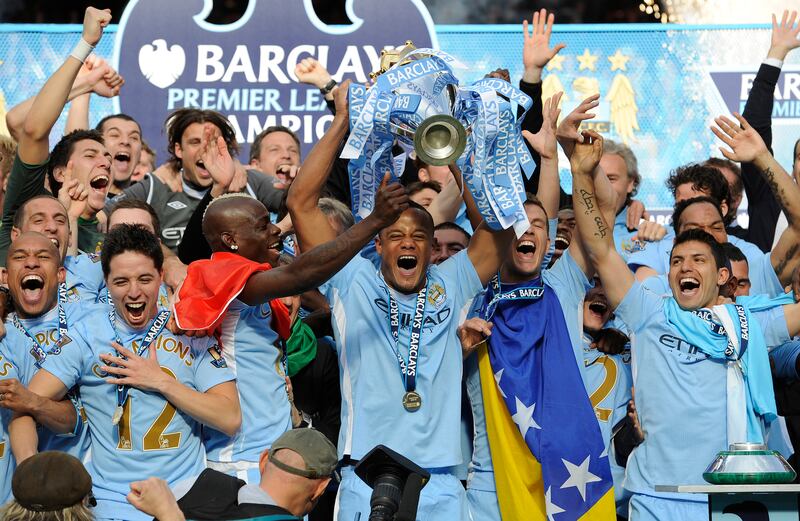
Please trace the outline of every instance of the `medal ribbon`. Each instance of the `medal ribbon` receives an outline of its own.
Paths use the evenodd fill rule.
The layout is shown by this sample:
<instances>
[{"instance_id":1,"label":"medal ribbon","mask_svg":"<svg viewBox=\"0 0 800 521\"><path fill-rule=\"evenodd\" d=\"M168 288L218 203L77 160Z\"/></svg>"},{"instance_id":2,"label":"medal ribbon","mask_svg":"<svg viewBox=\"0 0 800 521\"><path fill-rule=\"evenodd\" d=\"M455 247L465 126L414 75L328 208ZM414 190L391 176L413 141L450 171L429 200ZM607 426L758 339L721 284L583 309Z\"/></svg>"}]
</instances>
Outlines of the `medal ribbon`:
<instances>
[{"instance_id":1,"label":"medal ribbon","mask_svg":"<svg viewBox=\"0 0 800 521\"><path fill-rule=\"evenodd\" d=\"M35 359L35 364L39 369L46 356L46 352L36 338L36 337L29 332L22 323L16 313L11 314L13 325L31 341L31 348L30 352ZM58 315L58 343L68 333L68 329L65 311L63 305L66 299L67 290L65 283L60 283L59 287L57 303Z\"/></svg>"},{"instance_id":2,"label":"medal ribbon","mask_svg":"<svg viewBox=\"0 0 800 521\"><path fill-rule=\"evenodd\" d=\"M137 356L142 356L152 343L159 335L163 330L167 323L171 312L166 309L161 309L151 324L147 332L142 339L136 352ZM129 395L130 387L126 385L118 385L116 390L117 400L117 404L112 421L113 425L117 425L122 416L123 408ZM109 302L112 306L109 312L108 318L114 332L116 344L124 345L118 333L116 325L116 310L111 299L110 294L108 294ZM117 352L117 356L123 356L121 353Z\"/></svg>"},{"instance_id":3,"label":"medal ribbon","mask_svg":"<svg viewBox=\"0 0 800 521\"><path fill-rule=\"evenodd\" d=\"M386 290L389 301L389 325L394 342L394 346L389 345L397 359L407 392L415 391L416 385L417 362L420 343L422 326L424 322L425 310L425 302L428 288L427 285L420 290L417 296L414 314L412 320L409 347L408 363L406 363L398 349L400 320L399 307L387 286Z\"/></svg>"},{"instance_id":4,"label":"medal ribbon","mask_svg":"<svg viewBox=\"0 0 800 521\"><path fill-rule=\"evenodd\" d=\"M493 315L497 306L501 301L508 300L539 300L544 294L544 288L542 284L521 287L502 293L500 277L498 272L492 279L490 283L491 293L492 296L488 303L484 305L482 314L485 320L489 321Z\"/></svg>"}]
</instances>

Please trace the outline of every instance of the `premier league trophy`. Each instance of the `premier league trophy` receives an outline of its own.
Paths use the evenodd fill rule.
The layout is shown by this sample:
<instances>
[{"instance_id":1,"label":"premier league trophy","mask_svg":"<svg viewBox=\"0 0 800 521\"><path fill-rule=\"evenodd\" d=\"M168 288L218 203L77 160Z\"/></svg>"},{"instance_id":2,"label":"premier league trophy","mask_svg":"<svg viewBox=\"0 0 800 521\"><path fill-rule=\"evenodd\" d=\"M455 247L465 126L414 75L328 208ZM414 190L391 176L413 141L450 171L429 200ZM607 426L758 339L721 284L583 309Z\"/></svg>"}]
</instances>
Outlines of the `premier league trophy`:
<instances>
[{"instance_id":1,"label":"premier league trophy","mask_svg":"<svg viewBox=\"0 0 800 521\"><path fill-rule=\"evenodd\" d=\"M439 166L457 164L487 224L496 229L514 226L519 236L528 226L523 204L525 194L522 172L529 176L533 170L533 163L521 135L521 122L532 103L529 97L503 80L493 78L480 80L467 87L460 87L452 68L465 68L455 58L438 50L414 48L410 41L401 48L382 52L380 70L372 74L373 85L351 85L349 94L350 112L350 135L340 157L349 159L353 211L361 219L370 213L374 193L387 170L396 178L402 174L406 158L412 152L425 163Z\"/></svg>"}]
</instances>

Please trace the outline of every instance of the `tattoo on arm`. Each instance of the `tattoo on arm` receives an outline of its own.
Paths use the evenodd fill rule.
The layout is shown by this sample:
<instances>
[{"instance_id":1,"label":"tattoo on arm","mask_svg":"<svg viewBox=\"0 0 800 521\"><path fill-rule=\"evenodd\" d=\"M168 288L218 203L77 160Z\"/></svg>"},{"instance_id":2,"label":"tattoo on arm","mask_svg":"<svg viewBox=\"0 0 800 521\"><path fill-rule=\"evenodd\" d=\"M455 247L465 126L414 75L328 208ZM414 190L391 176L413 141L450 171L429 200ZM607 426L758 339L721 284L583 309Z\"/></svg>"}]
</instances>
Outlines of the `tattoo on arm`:
<instances>
[{"instance_id":1,"label":"tattoo on arm","mask_svg":"<svg viewBox=\"0 0 800 521\"><path fill-rule=\"evenodd\" d=\"M581 202L585 208L585 215L589 215L595 208L594 201L594 194L584 189L580 189L579 192L581 198Z\"/></svg>"},{"instance_id":2,"label":"tattoo on arm","mask_svg":"<svg viewBox=\"0 0 800 521\"><path fill-rule=\"evenodd\" d=\"M786 210L790 204L783 189L777 183L776 178L776 173L771 168L767 167L763 172L763 174L767 183L782 209ZM790 227L793 223L793 219L790 211L783 211Z\"/></svg>"},{"instance_id":3,"label":"tattoo on arm","mask_svg":"<svg viewBox=\"0 0 800 521\"><path fill-rule=\"evenodd\" d=\"M787 250L784 256L777 261L775 267L775 272L778 277L781 278L789 263L793 261L800 247L798 244L792 244Z\"/></svg>"},{"instance_id":4,"label":"tattoo on arm","mask_svg":"<svg viewBox=\"0 0 800 521\"><path fill-rule=\"evenodd\" d=\"M608 228L605 223L603 219L600 215L596 215L594 218L597 230L594 234L597 237L601 238L605 238L607 234Z\"/></svg>"}]
</instances>

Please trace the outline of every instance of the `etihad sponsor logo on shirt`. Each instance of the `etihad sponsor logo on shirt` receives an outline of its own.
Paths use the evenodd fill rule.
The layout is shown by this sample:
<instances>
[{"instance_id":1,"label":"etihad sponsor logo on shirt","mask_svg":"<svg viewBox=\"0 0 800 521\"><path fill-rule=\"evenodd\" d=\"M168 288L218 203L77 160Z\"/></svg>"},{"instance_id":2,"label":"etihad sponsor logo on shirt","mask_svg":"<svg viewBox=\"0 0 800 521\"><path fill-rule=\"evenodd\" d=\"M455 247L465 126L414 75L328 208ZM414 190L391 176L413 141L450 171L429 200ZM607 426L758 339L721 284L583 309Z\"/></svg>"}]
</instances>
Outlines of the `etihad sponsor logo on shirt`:
<instances>
[{"instance_id":1,"label":"etihad sponsor logo on shirt","mask_svg":"<svg viewBox=\"0 0 800 521\"><path fill-rule=\"evenodd\" d=\"M673 352L686 358L690 361L697 361L707 359L708 355L700 351L698 347L678 337L667 334L659 336L659 343L671 350Z\"/></svg>"},{"instance_id":2,"label":"etihad sponsor logo on shirt","mask_svg":"<svg viewBox=\"0 0 800 521\"><path fill-rule=\"evenodd\" d=\"M425 314L423 321L422 328L428 330L447 321L452 312L450 307L446 307L434 313L429 312ZM399 317L401 328L407 328L411 326L413 319L413 313L403 313L401 312ZM388 316L388 304L386 300L382 298L378 298L374 300L375 305Z\"/></svg>"},{"instance_id":3,"label":"etihad sponsor logo on shirt","mask_svg":"<svg viewBox=\"0 0 800 521\"><path fill-rule=\"evenodd\" d=\"M155 341L151 344L150 349L154 347L158 350L174 354L180 358L187 367L192 367L195 357L191 344L185 343L172 336L165 336L162 334L157 337ZM133 350L136 351L139 349L139 343L134 340L131 344Z\"/></svg>"},{"instance_id":4,"label":"etihad sponsor logo on shirt","mask_svg":"<svg viewBox=\"0 0 800 521\"><path fill-rule=\"evenodd\" d=\"M47 354L57 355L61 353L62 348L72 342L72 339L65 333L55 344L55 346ZM57 331L52 331L53 334Z\"/></svg>"}]
</instances>

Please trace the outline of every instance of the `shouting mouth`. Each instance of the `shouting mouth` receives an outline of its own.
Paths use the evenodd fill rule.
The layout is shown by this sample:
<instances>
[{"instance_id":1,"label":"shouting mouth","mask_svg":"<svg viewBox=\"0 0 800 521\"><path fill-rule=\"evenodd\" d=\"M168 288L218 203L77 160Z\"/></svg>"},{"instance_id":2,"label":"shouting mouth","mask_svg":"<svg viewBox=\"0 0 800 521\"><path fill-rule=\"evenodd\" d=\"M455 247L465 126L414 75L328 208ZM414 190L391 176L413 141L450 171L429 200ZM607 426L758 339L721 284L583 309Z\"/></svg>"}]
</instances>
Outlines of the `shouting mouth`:
<instances>
[{"instance_id":1,"label":"shouting mouth","mask_svg":"<svg viewBox=\"0 0 800 521\"><path fill-rule=\"evenodd\" d=\"M40 275L34 274L30 274L23 277L20 285L24 299L28 302L37 302L43 297L44 284L44 280Z\"/></svg>"},{"instance_id":2,"label":"shouting mouth","mask_svg":"<svg viewBox=\"0 0 800 521\"><path fill-rule=\"evenodd\" d=\"M696 278L690 277L682 277L679 282L679 288L682 295L688 297L695 296L699 291L700 286L700 282Z\"/></svg>"},{"instance_id":3,"label":"shouting mouth","mask_svg":"<svg viewBox=\"0 0 800 521\"><path fill-rule=\"evenodd\" d=\"M401 275L405 277L411 277L415 272L418 263L418 259L412 255L402 255L398 257L397 264L398 269Z\"/></svg>"}]
</instances>

